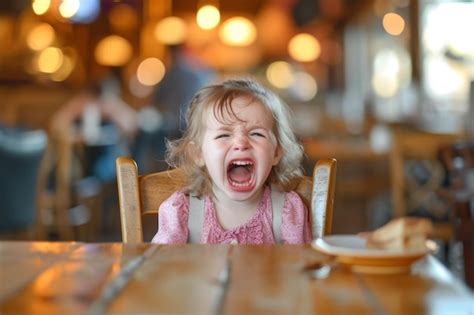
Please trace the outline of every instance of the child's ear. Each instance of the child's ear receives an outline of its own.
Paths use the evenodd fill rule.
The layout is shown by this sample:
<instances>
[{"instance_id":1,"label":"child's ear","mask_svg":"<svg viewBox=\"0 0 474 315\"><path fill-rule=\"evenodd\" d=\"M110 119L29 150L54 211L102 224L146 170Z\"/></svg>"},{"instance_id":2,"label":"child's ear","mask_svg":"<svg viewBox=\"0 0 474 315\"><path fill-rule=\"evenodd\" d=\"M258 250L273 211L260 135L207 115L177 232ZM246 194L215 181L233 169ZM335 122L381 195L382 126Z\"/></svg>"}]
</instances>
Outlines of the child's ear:
<instances>
[{"instance_id":1,"label":"child's ear","mask_svg":"<svg viewBox=\"0 0 474 315\"><path fill-rule=\"evenodd\" d=\"M200 167L204 166L204 160L202 156L202 153L198 145L193 141L191 141L188 145L188 150L190 155L192 156L195 163L197 165Z\"/></svg>"},{"instance_id":2,"label":"child's ear","mask_svg":"<svg viewBox=\"0 0 474 315\"><path fill-rule=\"evenodd\" d=\"M275 155L274 156L272 165L275 166L279 163L283 155L283 150L280 145L278 145L275 151Z\"/></svg>"}]
</instances>

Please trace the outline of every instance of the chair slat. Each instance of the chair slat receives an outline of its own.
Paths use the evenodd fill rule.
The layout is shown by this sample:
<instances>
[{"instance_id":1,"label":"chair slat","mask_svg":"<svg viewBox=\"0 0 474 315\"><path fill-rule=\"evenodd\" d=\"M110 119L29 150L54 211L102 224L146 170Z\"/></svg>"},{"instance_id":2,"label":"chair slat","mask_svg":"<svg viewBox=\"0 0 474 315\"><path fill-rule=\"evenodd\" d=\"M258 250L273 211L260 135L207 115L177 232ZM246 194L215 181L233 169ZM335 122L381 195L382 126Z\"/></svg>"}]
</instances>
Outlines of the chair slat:
<instances>
[{"instance_id":1,"label":"chair slat","mask_svg":"<svg viewBox=\"0 0 474 315\"><path fill-rule=\"evenodd\" d=\"M141 206L139 190L137 165L134 160L124 157L119 157L116 161L117 176L118 192L120 208L120 212L122 232L122 238L124 243L139 243L143 242L143 236L141 216Z\"/></svg>"},{"instance_id":2,"label":"chair slat","mask_svg":"<svg viewBox=\"0 0 474 315\"><path fill-rule=\"evenodd\" d=\"M318 238L331 233L332 221L332 211L334 202L336 167L336 159L322 159L317 162L313 174L313 186L311 201L311 213L313 238Z\"/></svg>"}]
</instances>

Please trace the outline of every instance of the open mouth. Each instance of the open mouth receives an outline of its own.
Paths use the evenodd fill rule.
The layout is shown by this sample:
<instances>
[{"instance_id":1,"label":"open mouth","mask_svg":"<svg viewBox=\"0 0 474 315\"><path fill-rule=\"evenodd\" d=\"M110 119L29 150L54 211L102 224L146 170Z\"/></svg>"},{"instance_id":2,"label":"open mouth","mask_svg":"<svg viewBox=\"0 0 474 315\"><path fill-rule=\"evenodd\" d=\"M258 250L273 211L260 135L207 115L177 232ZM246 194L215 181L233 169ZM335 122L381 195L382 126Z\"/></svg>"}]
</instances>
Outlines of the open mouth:
<instances>
[{"instance_id":1,"label":"open mouth","mask_svg":"<svg viewBox=\"0 0 474 315\"><path fill-rule=\"evenodd\" d=\"M227 170L227 177L229 182L232 187L239 189L251 188L253 184L254 180L254 164L252 160L248 159L241 160L234 160L228 165Z\"/></svg>"}]
</instances>

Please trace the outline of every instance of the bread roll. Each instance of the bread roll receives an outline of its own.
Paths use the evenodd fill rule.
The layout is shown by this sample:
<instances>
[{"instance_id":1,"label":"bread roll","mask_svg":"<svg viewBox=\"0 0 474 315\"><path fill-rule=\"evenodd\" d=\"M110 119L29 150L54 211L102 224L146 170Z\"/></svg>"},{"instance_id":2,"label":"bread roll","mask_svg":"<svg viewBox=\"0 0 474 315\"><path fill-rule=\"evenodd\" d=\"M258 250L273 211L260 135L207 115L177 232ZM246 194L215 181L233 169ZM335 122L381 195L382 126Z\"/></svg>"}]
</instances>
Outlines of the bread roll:
<instances>
[{"instance_id":1,"label":"bread roll","mask_svg":"<svg viewBox=\"0 0 474 315\"><path fill-rule=\"evenodd\" d=\"M421 218L404 217L402 218L395 219L378 229L372 232L367 233L363 233L360 235L366 239L366 248L385 249L424 249L426 241L429 236L432 232L433 228L431 221L427 219Z\"/></svg>"}]
</instances>

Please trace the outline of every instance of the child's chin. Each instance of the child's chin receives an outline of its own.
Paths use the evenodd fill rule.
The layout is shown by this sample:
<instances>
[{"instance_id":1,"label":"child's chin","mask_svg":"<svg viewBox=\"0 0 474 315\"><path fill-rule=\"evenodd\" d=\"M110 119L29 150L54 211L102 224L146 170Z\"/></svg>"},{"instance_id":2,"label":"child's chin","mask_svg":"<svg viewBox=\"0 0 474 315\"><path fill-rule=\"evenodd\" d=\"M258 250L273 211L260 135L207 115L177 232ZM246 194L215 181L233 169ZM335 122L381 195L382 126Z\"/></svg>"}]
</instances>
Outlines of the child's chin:
<instances>
[{"instance_id":1,"label":"child's chin","mask_svg":"<svg viewBox=\"0 0 474 315\"><path fill-rule=\"evenodd\" d=\"M243 202L252 199L252 198L255 194L254 190L249 192L232 192L228 193L228 197L232 200L234 201L238 201Z\"/></svg>"}]
</instances>

